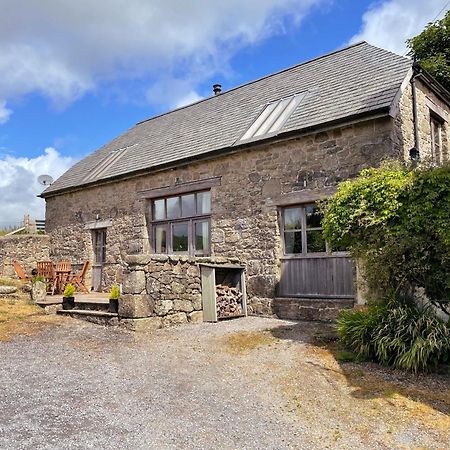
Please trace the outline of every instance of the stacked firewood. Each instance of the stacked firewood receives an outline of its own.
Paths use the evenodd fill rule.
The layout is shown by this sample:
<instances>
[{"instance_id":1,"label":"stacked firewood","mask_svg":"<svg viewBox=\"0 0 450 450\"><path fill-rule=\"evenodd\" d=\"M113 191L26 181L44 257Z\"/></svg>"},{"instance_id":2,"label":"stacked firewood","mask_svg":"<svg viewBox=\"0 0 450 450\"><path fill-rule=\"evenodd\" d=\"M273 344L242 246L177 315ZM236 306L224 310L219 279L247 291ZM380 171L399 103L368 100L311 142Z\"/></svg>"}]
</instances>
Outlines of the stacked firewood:
<instances>
[{"instance_id":1,"label":"stacked firewood","mask_svg":"<svg viewBox=\"0 0 450 450\"><path fill-rule=\"evenodd\" d=\"M220 284L216 286L216 299L217 313L219 318L223 318L230 317L239 316L243 314L242 305L242 292L239 291L239 289L225 285Z\"/></svg>"}]
</instances>

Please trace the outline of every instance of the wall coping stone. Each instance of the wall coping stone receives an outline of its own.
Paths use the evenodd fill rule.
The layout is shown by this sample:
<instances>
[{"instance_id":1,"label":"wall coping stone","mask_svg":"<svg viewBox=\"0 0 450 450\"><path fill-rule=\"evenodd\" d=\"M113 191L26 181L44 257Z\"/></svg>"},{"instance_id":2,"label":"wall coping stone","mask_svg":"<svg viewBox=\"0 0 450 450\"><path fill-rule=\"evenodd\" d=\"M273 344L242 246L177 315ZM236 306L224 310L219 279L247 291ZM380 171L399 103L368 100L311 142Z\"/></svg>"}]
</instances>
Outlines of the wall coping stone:
<instances>
[{"instance_id":1,"label":"wall coping stone","mask_svg":"<svg viewBox=\"0 0 450 450\"><path fill-rule=\"evenodd\" d=\"M126 255L125 262L130 266L144 266L152 262L172 262L170 263L186 262L192 264L214 264L221 265L233 263L238 265L240 262L239 258L235 257L231 257L229 258L221 256L198 257L183 255L146 254L140 254L138 255Z\"/></svg>"},{"instance_id":2,"label":"wall coping stone","mask_svg":"<svg viewBox=\"0 0 450 450\"><path fill-rule=\"evenodd\" d=\"M4 241L13 240L24 240L28 238L39 239L50 240L50 236L46 234L18 234L16 235L4 236L0 236L0 240L6 240Z\"/></svg>"}]
</instances>

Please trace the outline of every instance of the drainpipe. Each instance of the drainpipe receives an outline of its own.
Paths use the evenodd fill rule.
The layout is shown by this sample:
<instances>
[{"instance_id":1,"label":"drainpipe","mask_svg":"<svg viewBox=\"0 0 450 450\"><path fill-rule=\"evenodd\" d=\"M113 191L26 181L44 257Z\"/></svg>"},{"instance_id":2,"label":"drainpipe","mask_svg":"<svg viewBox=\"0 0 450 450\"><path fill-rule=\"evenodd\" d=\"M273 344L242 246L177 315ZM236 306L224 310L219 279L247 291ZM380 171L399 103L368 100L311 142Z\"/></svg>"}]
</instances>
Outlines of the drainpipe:
<instances>
[{"instance_id":1,"label":"drainpipe","mask_svg":"<svg viewBox=\"0 0 450 450\"><path fill-rule=\"evenodd\" d=\"M411 79L412 95L413 120L414 136L414 147L410 151L410 157L413 163L417 163L420 157L420 147L419 136L418 123L417 102L417 98L415 80L417 78L420 76L420 69L417 65L414 67L415 73Z\"/></svg>"}]
</instances>

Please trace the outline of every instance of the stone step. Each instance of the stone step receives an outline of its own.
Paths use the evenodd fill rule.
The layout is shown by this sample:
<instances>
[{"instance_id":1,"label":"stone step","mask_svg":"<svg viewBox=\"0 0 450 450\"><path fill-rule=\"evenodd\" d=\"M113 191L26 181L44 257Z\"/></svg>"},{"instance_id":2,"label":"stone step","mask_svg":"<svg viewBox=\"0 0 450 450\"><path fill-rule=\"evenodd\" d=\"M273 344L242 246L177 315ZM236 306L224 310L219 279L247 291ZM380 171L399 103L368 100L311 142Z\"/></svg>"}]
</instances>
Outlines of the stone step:
<instances>
[{"instance_id":1,"label":"stone step","mask_svg":"<svg viewBox=\"0 0 450 450\"><path fill-rule=\"evenodd\" d=\"M100 299L78 300L75 297L75 305L74 309L77 310L101 311L108 311L109 309L109 300Z\"/></svg>"},{"instance_id":2,"label":"stone step","mask_svg":"<svg viewBox=\"0 0 450 450\"><path fill-rule=\"evenodd\" d=\"M60 310L56 313L63 315L67 315L73 318L84 320L98 324L107 325L118 325L118 314L105 311L101 311L74 309L69 310Z\"/></svg>"},{"instance_id":3,"label":"stone step","mask_svg":"<svg viewBox=\"0 0 450 450\"><path fill-rule=\"evenodd\" d=\"M350 309L354 307L354 299L330 298L305 298L283 297L278 297L273 300L273 310L277 317L288 320L299 320L322 321L330 322L336 320L341 310L346 309Z\"/></svg>"}]
</instances>

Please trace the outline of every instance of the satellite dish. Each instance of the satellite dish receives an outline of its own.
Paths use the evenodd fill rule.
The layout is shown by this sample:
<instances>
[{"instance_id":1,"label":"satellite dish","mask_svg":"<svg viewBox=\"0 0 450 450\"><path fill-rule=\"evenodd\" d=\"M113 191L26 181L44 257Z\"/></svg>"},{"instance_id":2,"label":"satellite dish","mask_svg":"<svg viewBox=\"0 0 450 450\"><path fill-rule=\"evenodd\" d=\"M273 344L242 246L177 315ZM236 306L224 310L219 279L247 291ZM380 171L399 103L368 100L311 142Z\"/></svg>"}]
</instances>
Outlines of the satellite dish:
<instances>
[{"instance_id":1,"label":"satellite dish","mask_svg":"<svg viewBox=\"0 0 450 450\"><path fill-rule=\"evenodd\" d=\"M49 175L40 175L37 179L37 180L41 185L45 187L50 186L53 182L53 178Z\"/></svg>"}]
</instances>

